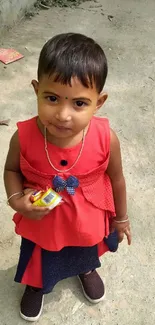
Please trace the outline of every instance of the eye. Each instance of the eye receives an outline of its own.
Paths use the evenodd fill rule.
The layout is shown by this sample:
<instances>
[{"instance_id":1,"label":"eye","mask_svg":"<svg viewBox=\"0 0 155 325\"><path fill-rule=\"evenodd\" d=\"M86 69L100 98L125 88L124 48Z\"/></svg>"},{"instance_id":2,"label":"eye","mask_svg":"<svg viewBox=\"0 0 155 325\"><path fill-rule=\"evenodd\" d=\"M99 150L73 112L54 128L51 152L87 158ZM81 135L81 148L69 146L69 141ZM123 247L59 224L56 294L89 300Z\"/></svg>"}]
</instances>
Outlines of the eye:
<instances>
[{"instance_id":1,"label":"eye","mask_svg":"<svg viewBox=\"0 0 155 325\"><path fill-rule=\"evenodd\" d=\"M54 96L50 96L46 97L48 101L55 103L57 101L57 97L53 95Z\"/></svg>"},{"instance_id":2,"label":"eye","mask_svg":"<svg viewBox=\"0 0 155 325\"><path fill-rule=\"evenodd\" d=\"M87 105L88 104L84 102L79 100L80 101L76 101L75 103L77 107L83 107Z\"/></svg>"}]
</instances>

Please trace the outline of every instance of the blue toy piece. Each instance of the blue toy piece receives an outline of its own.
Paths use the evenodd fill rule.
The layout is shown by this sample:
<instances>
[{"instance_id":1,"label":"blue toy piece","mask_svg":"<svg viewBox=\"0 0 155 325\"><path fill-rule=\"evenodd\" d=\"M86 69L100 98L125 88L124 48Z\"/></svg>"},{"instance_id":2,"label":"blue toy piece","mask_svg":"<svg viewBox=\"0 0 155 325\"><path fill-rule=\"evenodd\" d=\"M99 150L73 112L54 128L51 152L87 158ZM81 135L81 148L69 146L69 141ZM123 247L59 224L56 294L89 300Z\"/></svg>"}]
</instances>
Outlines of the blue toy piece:
<instances>
[{"instance_id":1,"label":"blue toy piece","mask_svg":"<svg viewBox=\"0 0 155 325\"><path fill-rule=\"evenodd\" d=\"M119 243L118 238L118 232L115 230L114 232L110 233L108 237L106 238L105 236L104 241L108 247L111 252L116 252L118 248Z\"/></svg>"}]
</instances>

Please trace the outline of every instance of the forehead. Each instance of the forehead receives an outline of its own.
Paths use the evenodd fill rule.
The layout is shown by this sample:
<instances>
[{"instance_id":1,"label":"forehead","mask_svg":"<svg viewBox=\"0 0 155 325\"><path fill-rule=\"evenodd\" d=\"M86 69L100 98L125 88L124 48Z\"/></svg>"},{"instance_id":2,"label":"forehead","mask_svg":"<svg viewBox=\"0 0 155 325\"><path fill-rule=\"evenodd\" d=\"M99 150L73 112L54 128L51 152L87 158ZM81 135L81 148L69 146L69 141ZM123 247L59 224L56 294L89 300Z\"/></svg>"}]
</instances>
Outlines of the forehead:
<instances>
[{"instance_id":1,"label":"forehead","mask_svg":"<svg viewBox=\"0 0 155 325\"><path fill-rule=\"evenodd\" d=\"M54 92L60 96L77 97L81 97L79 96L86 97L90 97L98 95L95 85L92 86L94 87L89 86L88 88L83 85L80 80L76 77L72 77L71 80L71 84L63 84L59 82L55 82L54 79L55 78L51 76L51 77L44 75L39 82L39 87L42 92Z\"/></svg>"}]
</instances>

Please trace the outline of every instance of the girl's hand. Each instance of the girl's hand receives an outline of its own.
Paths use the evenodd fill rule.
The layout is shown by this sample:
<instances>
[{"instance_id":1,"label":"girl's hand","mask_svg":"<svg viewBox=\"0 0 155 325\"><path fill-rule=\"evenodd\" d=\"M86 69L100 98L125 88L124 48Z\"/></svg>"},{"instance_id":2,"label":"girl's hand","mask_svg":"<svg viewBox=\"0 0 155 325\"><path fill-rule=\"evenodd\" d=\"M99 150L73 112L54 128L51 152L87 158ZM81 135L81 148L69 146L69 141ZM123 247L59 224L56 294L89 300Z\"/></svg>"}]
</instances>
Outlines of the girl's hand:
<instances>
[{"instance_id":1,"label":"girl's hand","mask_svg":"<svg viewBox=\"0 0 155 325\"><path fill-rule=\"evenodd\" d=\"M35 206L31 203L30 198L32 194L33 192L34 194L34 190L30 189L26 189L24 192L24 195L19 197L13 197L10 201L9 203L12 208L16 211L23 215L25 217L34 220L40 220L51 211L49 207L41 207Z\"/></svg>"},{"instance_id":2,"label":"girl's hand","mask_svg":"<svg viewBox=\"0 0 155 325\"><path fill-rule=\"evenodd\" d=\"M116 230L118 233L119 243L123 241L124 237L124 235L126 235L128 243L128 245L131 245L131 237L130 224L129 220L123 223L119 223L114 220L116 219L113 219L110 230L110 232L112 232Z\"/></svg>"}]
</instances>

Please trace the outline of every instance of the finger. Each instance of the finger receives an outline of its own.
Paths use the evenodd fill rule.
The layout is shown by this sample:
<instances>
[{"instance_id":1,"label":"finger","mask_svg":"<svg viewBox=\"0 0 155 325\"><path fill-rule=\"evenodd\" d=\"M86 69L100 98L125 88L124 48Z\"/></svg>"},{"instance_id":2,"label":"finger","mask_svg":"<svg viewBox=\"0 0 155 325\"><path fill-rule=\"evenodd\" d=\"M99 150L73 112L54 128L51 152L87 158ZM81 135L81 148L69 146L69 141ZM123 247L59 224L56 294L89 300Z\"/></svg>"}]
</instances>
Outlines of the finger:
<instances>
[{"instance_id":1,"label":"finger","mask_svg":"<svg viewBox=\"0 0 155 325\"><path fill-rule=\"evenodd\" d=\"M25 195L34 193L34 189L29 188L25 188L27 189L23 189L25 190L23 191Z\"/></svg>"},{"instance_id":2,"label":"finger","mask_svg":"<svg viewBox=\"0 0 155 325\"><path fill-rule=\"evenodd\" d=\"M24 190L24 193L26 193L26 195L30 195L34 193L36 191L34 189L28 188Z\"/></svg>"},{"instance_id":3,"label":"finger","mask_svg":"<svg viewBox=\"0 0 155 325\"><path fill-rule=\"evenodd\" d=\"M40 216L43 216L48 214L51 210L49 209L45 209L47 210L33 211L33 213L35 213Z\"/></svg>"},{"instance_id":4,"label":"finger","mask_svg":"<svg viewBox=\"0 0 155 325\"><path fill-rule=\"evenodd\" d=\"M125 233L127 237L128 245L131 245L131 234L129 229L125 229L124 233Z\"/></svg>"},{"instance_id":5,"label":"finger","mask_svg":"<svg viewBox=\"0 0 155 325\"><path fill-rule=\"evenodd\" d=\"M120 244L123 240L124 238L124 233L122 232L118 232L118 240Z\"/></svg>"},{"instance_id":6,"label":"finger","mask_svg":"<svg viewBox=\"0 0 155 325\"><path fill-rule=\"evenodd\" d=\"M43 213L41 212L35 212L37 213L31 212L30 214L30 218L36 220L40 220L46 215L50 212L48 211Z\"/></svg>"},{"instance_id":7,"label":"finger","mask_svg":"<svg viewBox=\"0 0 155 325\"><path fill-rule=\"evenodd\" d=\"M33 203L31 200L31 198L32 194L33 196L34 190L30 190L30 189L27 191L28 190L24 191L24 196L23 197L24 201L30 204L31 206Z\"/></svg>"},{"instance_id":8,"label":"finger","mask_svg":"<svg viewBox=\"0 0 155 325\"><path fill-rule=\"evenodd\" d=\"M50 210L45 211L47 212L42 212L38 213L41 214L39 215L43 217L44 216L48 214L49 214Z\"/></svg>"},{"instance_id":9,"label":"finger","mask_svg":"<svg viewBox=\"0 0 155 325\"><path fill-rule=\"evenodd\" d=\"M41 211L42 212L38 211L40 212L36 211L29 211L28 216L29 214L30 218L34 219L38 219L43 217L48 214L49 214L50 211L48 210L43 212Z\"/></svg>"},{"instance_id":10,"label":"finger","mask_svg":"<svg viewBox=\"0 0 155 325\"><path fill-rule=\"evenodd\" d=\"M49 212L50 211L42 212L33 212L35 211L31 212L32 216L41 217L42 217L48 214Z\"/></svg>"},{"instance_id":11,"label":"finger","mask_svg":"<svg viewBox=\"0 0 155 325\"><path fill-rule=\"evenodd\" d=\"M41 207L32 205L32 211L37 212L43 213L51 211L50 210L50 208L48 207Z\"/></svg>"},{"instance_id":12,"label":"finger","mask_svg":"<svg viewBox=\"0 0 155 325\"><path fill-rule=\"evenodd\" d=\"M110 233L113 233L115 230L115 228L111 227L110 229Z\"/></svg>"},{"instance_id":13,"label":"finger","mask_svg":"<svg viewBox=\"0 0 155 325\"><path fill-rule=\"evenodd\" d=\"M115 230L115 228L112 223L110 226L110 233L113 233Z\"/></svg>"},{"instance_id":14,"label":"finger","mask_svg":"<svg viewBox=\"0 0 155 325\"><path fill-rule=\"evenodd\" d=\"M46 214L42 215L38 215L32 218L35 220L42 220L45 215Z\"/></svg>"}]
</instances>

